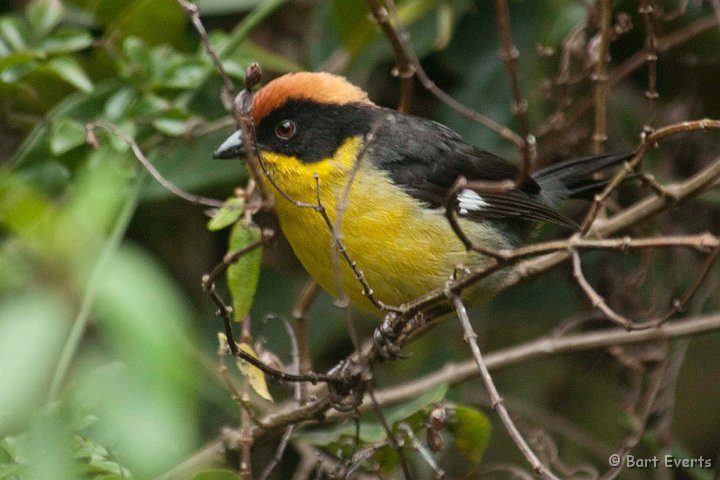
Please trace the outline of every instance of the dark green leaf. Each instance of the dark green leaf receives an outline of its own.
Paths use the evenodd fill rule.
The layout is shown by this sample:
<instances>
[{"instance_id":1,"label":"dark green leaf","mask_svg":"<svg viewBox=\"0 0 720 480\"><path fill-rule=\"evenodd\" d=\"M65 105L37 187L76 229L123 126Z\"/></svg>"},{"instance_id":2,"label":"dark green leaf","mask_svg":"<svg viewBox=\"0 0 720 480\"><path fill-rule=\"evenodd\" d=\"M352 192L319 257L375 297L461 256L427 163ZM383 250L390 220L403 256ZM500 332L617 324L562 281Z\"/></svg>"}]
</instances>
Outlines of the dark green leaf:
<instances>
[{"instance_id":1,"label":"dark green leaf","mask_svg":"<svg viewBox=\"0 0 720 480\"><path fill-rule=\"evenodd\" d=\"M29 62L16 63L6 68L0 72L0 82L11 84L16 82L39 66L38 62L34 61L27 61Z\"/></svg>"},{"instance_id":2,"label":"dark green leaf","mask_svg":"<svg viewBox=\"0 0 720 480\"><path fill-rule=\"evenodd\" d=\"M407 418L430 405L438 403L444 399L448 389L448 384L440 384L435 387L425 392L408 402L383 410L386 419L389 424L394 424Z\"/></svg>"},{"instance_id":3,"label":"dark green leaf","mask_svg":"<svg viewBox=\"0 0 720 480\"><path fill-rule=\"evenodd\" d=\"M148 92L139 97L137 101L130 104L125 116L153 116L163 110L170 108L170 104L167 99L153 93Z\"/></svg>"},{"instance_id":4,"label":"dark green leaf","mask_svg":"<svg viewBox=\"0 0 720 480\"><path fill-rule=\"evenodd\" d=\"M85 129L83 125L66 117L62 117L52 123L51 127L50 142L50 151L55 155L59 156L78 146L85 144Z\"/></svg>"},{"instance_id":5,"label":"dark green leaf","mask_svg":"<svg viewBox=\"0 0 720 480\"><path fill-rule=\"evenodd\" d=\"M310 431L297 432L294 436L305 442L318 446L329 446L340 441L344 437L354 437L356 434L356 426L354 422L346 422L343 424L326 428L315 429ZM360 421L360 441L364 443L375 443L383 441L387 438L387 434L382 425L377 422L370 422Z\"/></svg>"},{"instance_id":6,"label":"dark green leaf","mask_svg":"<svg viewBox=\"0 0 720 480\"><path fill-rule=\"evenodd\" d=\"M0 36L7 44L10 48L16 51L26 50L27 46L27 41L23 29L23 27L18 19L13 17L0 18Z\"/></svg>"},{"instance_id":7,"label":"dark green leaf","mask_svg":"<svg viewBox=\"0 0 720 480\"><path fill-rule=\"evenodd\" d=\"M345 47L353 58L372 42L381 36L380 30L374 21L371 21L368 7L365 2L341 0L333 0L331 8L332 22L336 32ZM407 0L398 4L398 18L403 25L410 25L424 16L436 6L439 0Z\"/></svg>"},{"instance_id":8,"label":"dark green leaf","mask_svg":"<svg viewBox=\"0 0 720 480\"><path fill-rule=\"evenodd\" d=\"M18 65L33 62L36 57L33 53L12 53L4 56L0 56L0 72L2 72L6 69Z\"/></svg>"},{"instance_id":9,"label":"dark green leaf","mask_svg":"<svg viewBox=\"0 0 720 480\"><path fill-rule=\"evenodd\" d=\"M142 38L145 43L149 45L165 44L172 45L179 39L184 30L186 22L185 16L175 0L137 0L130 2L117 2L122 5L117 14L108 25L108 37L126 38L132 36Z\"/></svg>"},{"instance_id":10,"label":"dark green leaf","mask_svg":"<svg viewBox=\"0 0 720 480\"><path fill-rule=\"evenodd\" d=\"M103 106L111 93L117 91L120 85L116 79L110 79L99 84L94 92L90 95L83 93L77 92L69 96L54 108L47 116L50 121L64 116L74 118L91 118L101 115ZM49 148L49 142L50 128L43 123L34 129L13 157L13 165L20 168L24 171L30 166L41 165L45 163L50 155ZM60 181L58 177L53 177L54 181Z\"/></svg>"},{"instance_id":11,"label":"dark green leaf","mask_svg":"<svg viewBox=\"0 0 720 480\"><path fill-rule=\"evenodd\" d=\"M130 106L138 97L138 93L136 89L130 86L127 86L120 89L109 98L105 104L104 114L108 120L115 121L125 116Z\"/></svg>"},{"instance_id":12,"label":"dark green leaf","mask_svg":"<svg viewBox=\"0 0 720 480\"><path fill-rule=\"evenodd\" d=\"M198 87L204 79L206 68L205 63L199 60L189 59L182 60L172 65L162 76L157 82L158 86L167 88L184 89L189 89Z\"/></svg>"},{"instance_id":13,"label":"dark green leaf","mask_svg":"<svg viewBox=\"0 0 720 480\"><path fill-rule=\"evenodd\" d=\"M93 83L79 64L74 59L67 57L56 57L49 60L44 66L64 80L78 89L86 93L92 92L93 88Z\"/></svg>"},{"instance_id":14,"label":"dark green leaf","mask_svg":"<svg viewBox=\"0 0 720 480\"><path fill-rule=\"evenodd\" d=\"M78 51L89 47L92 43L92 37L89 32L83 30L65 29L45 38L40 44L40 48L43 52L52 54L63 53L68 53Z\"/></svg>"},{"instance_id":15,"label":"dark green leaf","mask_svg":"<svg viewBox=\"0 0 720 480\"><path fill-rule=\"evenodd\" d=\"M262 245L246 253L227 269L227 276L228 286L232 299L234 319L240 323L252 306L259 278L262 253ZM228 249L229 253L241 250L247 247L261 239L261 233L260 228L253 224L245 224L239 221L231 230Z\"/></svg>"},{"instance_id":16,"label":"dark green leaf","mask_svg":"<svg viewBox=\"0 0 720 480\"><path fill-rule=\"evenodd\" d=\"M26 14L33 31L37 37L44 36L58 24L64 15L64 9L60 0L35 0L26 8Z\"/></svg>"},{"instance_id":17,"label":"dark green leaf","mask_svg":"<svg viewBox=\"0 0 720 480\"><path fill-rule=\"evenodd\" d=\"M471 463L479 463L482 458L490 439L492 425L488 418L480 411L472 407L457 405L454 410L456 422L452 427L455 438L455 446Z\"/></svg>"},{"instance_id":18,"label":"dark green leaf","mask_svg":"<svg viewBox=\"0 0 720 480\"><path fill-rule=\"evenodd\" d=\"M123 43L123 50L128 58L133 70L127 74L133 76L138 75L138 70L145 73L146 77L152 78L152 73L154 70L153 59L150 53L150 49L146 45L140 38L134 37L127 37Z\"/></svg>"},{"instance_id":19,"label":"dark green leaf","mask_svg":"<svg viewBox=\"0 0 720 480\"><path fill-rule=\"evenodd\" d=\"M183 135L187 132L187 122L190 117L189 113L187 111L176 108L162 112L153 120L152 124L157 130L166 135L175 137Z\"/></svg>"},{"instance_id":20,"label":"dark green leaf","mask_svg":"<svg viewBox=\"0 0 720 480\"><path fill-rule=\"evenodd\" d=\"M380 34L379 30L376 26L369 18L369 9L365 2L341 0L333 0L331 4L331 10L333 26L342 43L349 52L351 56L355 55Z\"/></svg>"},{"instance_id":21,"label":"dark green leaf","mask_svg":"<svg viewBox=\"0 0 720 480\"><path fill-rule=\"evenodd\" d=\"M5 57L11 53L10 49L6 43L0 38L0 60Z\"/></svg>"},{"instance_id":22,"label":"dark green leaf","mask_svg":"<svg viewBox=\"0 0 720 480\"><path fill-rule=\"evenodd\" d=\"M261 4L263 0L198 0L194 2L198 5L201 15L223 15L242 12L249 10Z\"/></svg>"}]
</instances>

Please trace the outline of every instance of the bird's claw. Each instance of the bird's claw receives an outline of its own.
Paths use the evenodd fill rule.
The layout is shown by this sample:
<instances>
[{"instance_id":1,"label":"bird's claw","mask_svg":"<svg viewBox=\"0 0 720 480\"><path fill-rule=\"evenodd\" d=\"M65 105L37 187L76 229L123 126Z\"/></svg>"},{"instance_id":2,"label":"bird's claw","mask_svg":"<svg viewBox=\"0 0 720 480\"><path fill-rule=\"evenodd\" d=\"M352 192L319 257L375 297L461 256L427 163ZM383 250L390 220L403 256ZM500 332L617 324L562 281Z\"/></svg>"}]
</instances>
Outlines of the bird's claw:
<instances>
[{"instance_id":1,"label":"bird's claw","mask_svg":"<svg viewBox=\"0 0 720 480\"><path fill-rule=\"evenodd\" d=\"M380 357L386 360L392 359L405 358L408 356L401 354L401 349L395 342L399 335L391 325L391 319L386 318L378 328L376 328L373 334L373 344Z\"/></svg>"},{"instance_id":2,"label":"bird's claw","mask_svg":"<svg viewBox=\"0 0 720 480\"><path fill-rule=\"evenodd\" d=\"M328 383L329 399L332 407L341 412L346 412L354 410L362 404L367 378L362 369L359 365L349 360L344 360L327 372L330 375L336 377L337 381Z\"/></svg>"}]
</instances>

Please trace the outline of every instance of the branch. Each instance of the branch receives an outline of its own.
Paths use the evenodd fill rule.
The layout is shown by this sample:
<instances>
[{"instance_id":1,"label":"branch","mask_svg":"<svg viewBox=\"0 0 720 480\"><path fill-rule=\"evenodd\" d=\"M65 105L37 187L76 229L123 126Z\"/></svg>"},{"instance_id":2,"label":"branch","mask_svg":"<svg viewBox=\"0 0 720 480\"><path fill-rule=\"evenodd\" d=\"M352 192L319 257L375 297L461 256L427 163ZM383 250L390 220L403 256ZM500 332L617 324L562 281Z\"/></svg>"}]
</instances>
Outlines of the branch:
<instances>
[{"instance_id":1,"label":"branch","mask_svg":"<svg viewBox=\"0 0 720 480\"><path fill-rule=\"evenodd\" d=\"M367 0L371 13L387 38L395 55L396 61L396 66L392 74L400 78L401 95L397 110L401 112L408 112L411 106L413 94L413 78L415 71L411 63L408 55L397 32L390 22L387 9L377 0Z\"/></svg>"},{"instance_id":2,"label":"branch","mask_svg":"<svg viewBox=\"0 0 720 480\"><path fill-rule=\"evenodd\" d=\"M549 336L486 354L484 359L489 371L494 371L563 354L606 348L611 346L635 344L694 336L720 330L720 314L713 314L664 324L657 328L630 332L617 328L611 328L585 333L555 337ZM406 383L379 390L375 393L378 403L385 406L406 401L440 385L460 383L480 375L474 359L461 362L447 364L437 371ZM327 417L327 421L339 419L341 415L335 412L330 412ZM363 402L360 411L370 408Z\"/></svg>"},{"instance_id":3,"label":"branch","mask_svg":"<svg viewBox=\"0 0 720 480\"><path fill-rule=\"evenodd\" d=\"M610 26L611 28L611 9L610 0L597 0L597 4L600 12L600 29L599 33L600 37L595 68L592 78L595 83L595 127L593 137L593 152L600 155L604 150L604 146L607 141L607 136L606 103L607 99L608 77L607 68L609 60Z\"/></svg>"},{"instance_id":4,"label":"branch","mask_svg":"<svg viewBox=\"0 0 720 480\"><path fill-rule=\"evenodd\" d=\"M124 132L114 124L99 120L86 124L86 142L95 147L99 146L99 142L94 132L97 127L106 130L119 138L129 146L135 157L160 185L175 195L183 199L192 203L217 208L223 207L224 203L218 200L204 197L187 192L181 189L168 180L164 178L144 154L142 150L133 137Z\"/></svg>"},{"instance_id":5,"label":"branch","mask_svg":"<svg viewBox=\"0 0 720 480\"><path fill-rule=\"evenodd\" d=\"M519 188L526 182L530 175L536 154L536 139L530 132L528 113L528 103L522 94L519 83L517 61L519 56L519 52L512 42L509 14L507 0L496 0L496 21L499 32L501 47L501 57L506 67L511 86L513 100L512 111L517 119L522 140L520 147L523 161L515 183Z\"/></svg>"},{"instance_id":6,"label":"branch","mask_svg":"<svg viewBox=\"0 0 720 480\"><path fill-rule=\"evenodd\" d=\"M490 374L486 363L477 344L477 336L472 327L464 304L459 296L453 295L453 301L455 310L461 322L464 333L464 339L469 345L480 376L489 394L492 408L496 411L509 434L535 472L545 479L560 480L537 457L515 425L507 410Z\"/></svg>"}]
</instances>

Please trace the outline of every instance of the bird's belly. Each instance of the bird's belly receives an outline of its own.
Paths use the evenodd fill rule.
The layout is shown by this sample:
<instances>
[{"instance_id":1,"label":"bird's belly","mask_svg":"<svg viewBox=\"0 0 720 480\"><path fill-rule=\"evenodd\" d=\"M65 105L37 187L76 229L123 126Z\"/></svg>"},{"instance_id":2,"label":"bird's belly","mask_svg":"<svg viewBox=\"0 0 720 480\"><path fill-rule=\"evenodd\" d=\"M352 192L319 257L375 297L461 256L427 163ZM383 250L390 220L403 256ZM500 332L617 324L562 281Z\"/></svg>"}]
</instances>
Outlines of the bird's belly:
<instances>
[{"instance_id":1,"label":"bird's belly","mask_svg":"<svg viewBox=\"0 0 720 480\"><path fill-rule=\"evenodd\" d=\"M376 196L376 201L364 197L362 202L349 198L347 210L341 218L338 238L357 267L357 273L352 270L342 253L334 247L330 228L320 214L312 209L300 209L281 199L277 205L281 226L296 255L306 269L326 291L337 297L341 293L348 296L353 305L364 310L379 313L364 294L358 273L362 274L376 299L390 305L399 306L443 285L451 278L458 267L475 267L486 259L474 252L468 252L452 230L440 211L426 209L403 193L392 198L386 194ZM498 238L488 226L472 222L464 222L468 236L483 244L496 247L507 246L503 238ZM492 290L491 282L486 281L469 292L472 297L487 296ZM335 223L335 208L326 208L331 221Z\"/></svg>"}]
</instances>

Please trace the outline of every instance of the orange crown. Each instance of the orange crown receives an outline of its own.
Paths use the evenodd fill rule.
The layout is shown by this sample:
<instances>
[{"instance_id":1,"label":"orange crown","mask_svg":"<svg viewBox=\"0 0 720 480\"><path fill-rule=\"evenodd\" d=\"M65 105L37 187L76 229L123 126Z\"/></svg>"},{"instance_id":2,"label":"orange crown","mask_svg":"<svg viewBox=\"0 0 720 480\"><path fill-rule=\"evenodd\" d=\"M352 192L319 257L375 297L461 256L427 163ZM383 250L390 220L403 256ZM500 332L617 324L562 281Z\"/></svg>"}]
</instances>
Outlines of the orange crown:
<instances>
[{"instance_id":1,"label":"orange crown","mask_svg":"<svg viewBox=\"0 0 720 480\"><path fill-rule=\"evenodd\" d=\"M323 72L316 73L310 72L300 72L287 74L272 80L255 94L253 102L253 120L256 125L271 112L291 99L306 100L324 104L337 104L362 103L373 106L375 104L368 99L367 93L360 88L348 82L346 78L341 76Z\"/></svg>"}]
</instances>

